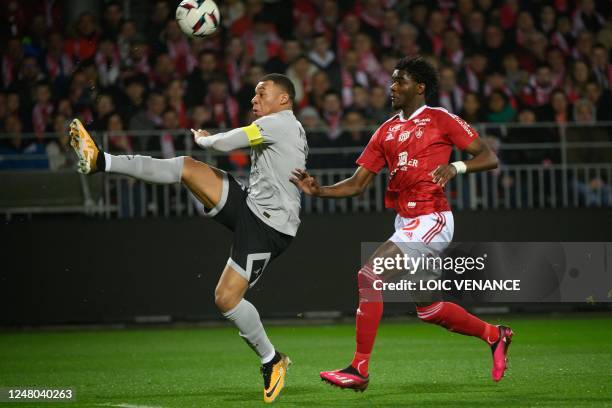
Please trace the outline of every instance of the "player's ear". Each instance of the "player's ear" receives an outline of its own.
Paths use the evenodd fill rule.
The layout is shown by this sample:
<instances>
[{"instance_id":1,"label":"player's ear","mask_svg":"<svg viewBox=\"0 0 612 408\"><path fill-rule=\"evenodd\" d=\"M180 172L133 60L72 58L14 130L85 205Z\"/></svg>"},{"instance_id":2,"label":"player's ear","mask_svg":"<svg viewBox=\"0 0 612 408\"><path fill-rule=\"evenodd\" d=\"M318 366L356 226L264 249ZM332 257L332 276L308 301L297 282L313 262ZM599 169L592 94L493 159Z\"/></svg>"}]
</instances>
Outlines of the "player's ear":
<instances>
[{"instance_id":1,"label":"player's ear","mask_svg":"<svg viewBox=\"0 0 612 408\"><path fill-rule=\"evenodd\" d=\"M289 103L289 98L288 94L284 93L283 92L280 96L280 101L282 105L285 105Z\"/></svg>"},{"instance_id":2,"label":"player's ear","mask_svg":"<svg viewBox=\"0 0 612 408\"><path fill-rule=\"evenodd\" d=\"M426 87L424 83L418 83L417 86L417 91L419 95L423 95L425 93L425 89Z\"/></svg>"}]
</instances>

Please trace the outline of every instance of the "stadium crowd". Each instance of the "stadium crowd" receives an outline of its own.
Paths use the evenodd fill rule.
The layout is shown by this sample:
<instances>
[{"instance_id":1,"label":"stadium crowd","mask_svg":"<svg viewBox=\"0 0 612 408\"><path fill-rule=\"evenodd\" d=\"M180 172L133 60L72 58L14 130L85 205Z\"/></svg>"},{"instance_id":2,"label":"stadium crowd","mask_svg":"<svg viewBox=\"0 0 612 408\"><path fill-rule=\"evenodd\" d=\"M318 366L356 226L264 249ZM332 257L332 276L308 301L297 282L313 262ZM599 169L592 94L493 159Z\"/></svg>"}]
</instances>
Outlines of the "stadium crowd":
<instances>
[{"instance_id":1,"label":"stadium crowd","mask_svg":"<svg viewBox=\"0 0 612 408\"><path fill-rule=\"evenodd\" d=\"M50 167L62 168L74 165L66 134L67 121L78 115L93 131L112 131L109 149L122 152L161 151L167 158L184 148L187 138L162 131L160 136L143 138L125 136L123 131L204 128L229 128L251 123L250 102L256 81L266 72L286 73L296 84L296 113L306 127L323 129L308 132L310 146L364 146L370 134L363 126L377 126L391 115L387 89L394 66L399 57L419 53L434 62L440 69L440 87L427 103L441 106L473 123L595 122L612 120L611 87L612 3L589 0L520 1L516 0L403 1L399 0L297 0L291 1L221 0L222 30L212 38L190 39L180 31L173 14L177 1L152 0L150 13L142 18L129 19L121 1L106 1L99 10L81 13L74 21L67 21L61 3L53 0L6 0L0 7L1 30L0 129L11 136L0 140L0 168ZM237 167L248 165L248 158L239 154L229 159ZM22 138L21 133L40 135L54 131L56 138ZM23 160L27 154L47 154L48 160ZM536 130L529 140L550 141L537 138L542 134ZM556 160L554 154L534 160ZM22 160L7 160L11 155L20 155ZM507 159L521 161L525 157L511 157Z\"/></svg>"}]
</instances>

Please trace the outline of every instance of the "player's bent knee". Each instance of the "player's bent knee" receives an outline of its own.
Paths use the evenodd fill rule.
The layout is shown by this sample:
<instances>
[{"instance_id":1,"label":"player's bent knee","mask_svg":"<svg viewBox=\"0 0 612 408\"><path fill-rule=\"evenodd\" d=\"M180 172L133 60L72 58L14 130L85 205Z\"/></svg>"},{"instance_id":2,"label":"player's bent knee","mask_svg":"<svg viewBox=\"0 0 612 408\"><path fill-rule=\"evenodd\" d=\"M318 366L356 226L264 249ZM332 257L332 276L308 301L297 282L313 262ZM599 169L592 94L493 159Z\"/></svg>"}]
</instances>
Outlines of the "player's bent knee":
<instances>
[{"instance_id":1,"label":"player's bent knee","mask_svg":"<svg viewBox=\"0 0 612 408\"><path fill-rule=\"evenodd\" d=\"M233 294L221 289L217 289L215 292L215 303L217 307L220 311L224 313L229 311L235 307L239 303L241 299Z\"/></svg>"}]
</instances>

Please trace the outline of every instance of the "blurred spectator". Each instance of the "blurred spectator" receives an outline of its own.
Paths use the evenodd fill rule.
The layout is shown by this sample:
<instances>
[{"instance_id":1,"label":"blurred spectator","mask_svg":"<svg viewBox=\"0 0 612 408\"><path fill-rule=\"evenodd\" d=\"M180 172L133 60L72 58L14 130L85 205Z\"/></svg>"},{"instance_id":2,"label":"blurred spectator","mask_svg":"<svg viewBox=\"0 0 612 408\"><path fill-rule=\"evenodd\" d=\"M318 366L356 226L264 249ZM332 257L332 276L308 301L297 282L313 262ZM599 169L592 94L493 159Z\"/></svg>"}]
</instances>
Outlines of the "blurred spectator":
<instances>
[{"instance_id":1,"label":"blurred spectator","mask_svg":"<svg viewBox=\"0 0 612 408\"><path fill-rule=\"evenodd\" d=\"M300 112L298 116L299 120L306 131L309 147L318 147L326 145L326 133L322 130L323 124L321 118L317 110L310 106L305 106ZM308 165L312 167L313 163L312 160L320 158L320 155L315 155L308 159Z\"/></svg>"},{"instance_id":2,"label":"blurred spectator","mask_svg":"<svg viewBox=\"0 0 612 408\"><path fill-rule=\"evenodd\" d=\"M94 118L93 122L89 125L92 130L101 131L106 129L108 120L110 115L115 111L115 104L113 99L110 94L102 94L97 97L95 107Z\"/></svg>"},{"instance_id":3,"label":"blurred spectator","mask_svg":"<svg viewBox=\"0 0 612 408\"><path fill-rule=\"evenodd\" d=\"M99 28L93 14L89 12L83 12L79 17L74 28L74 33L72 37L66 41L65 52L78 62L94 57L96 51L99 32Z\"/></svg>"},{"instance_id":4,"label":"blurred spectator","mask_svg":"<svg viewBox=\"0 0 612 408\"><path fill-rule=\"evenodd\" d=\"M555 9L552 5L545 4L541 8L539 14L539 18L537 26L540 32L547 36L549 38L554 31L556 26L556 19L557 17Z\"/></svg>"},{"instance_id":5,"label":"blurred spectator","mask_svg":"<svg viewBox=\"0 0 612 408\"><path fill-rule=\"evenodd\" d=\"M265 74L265 73L262 67L257 65L252 65L248 70L244 79L243 84L236 96L236 98L242 111L250 111L252 107L251 101L254 95L254 90L257 84L260 80Z\"/></svg>"},{"instance_id":6,"label":"blurred spectator","mask_svg":"<svg viewBox=\"0 0 612 408\"><path fill-rule=\"evenodd\" d=\"M228 77L232 93L236 93L242 88L242 80L251 65L251 58L247 52L241 39L236 37L230 39L226 52L227 54L225 61L225 72Z\"/></svg>"},{"instance_id":7,"label":"blurred spectator","mask_svg":"<svg viewBox=\"0 0 612 408\"><path fill-rule=\"evenodd\" d=\"M595 32L599 31L604 26L604 18L595 8L595 0L578 0L578 8L573 16L573 31L577 33L583 30L587 30Z\"/></svg>"},{"instance_id":8,"label":"blurred spectator","mask_svg":"<svg viewBox=\"0 0 612 408\"><path fill-rule=\"evenodd\" d=\"M486 71L488 64L488 59L482 52L476 52L468 57L465 65L459 73L458 81L464 90L480 93L485 82Z\"/></svg>"},{"instance_id":9,"label":"blurred spectator","mask_svg":"<svg viewBox=\"0 0 612 408\"><path fill-rule=\"evenodd\" d=\"M571 113L571 106L564 91L560 89L554 89L551 94L549 103L541 107L538 115L541 120L559 123L560 124L564 124L570 122L572 118Z\"/></svg>"},{"instance_id":10,"label":"blurred spectator","mask_svg":"<svg viewBox=\"0 0 612 408\"><path fill-rule=\"evenodd\" d=\"M528 79L528 75L525 71L520 68L518 60L514 53L509 53L504 56L502 63L502 68L505 75L504 81L510 90L513 94L518 94L523 88L527 83Z\"/></svg>"},{"instance_id":11,"label":"blurred spectator","mask_svg":"<svg viewBox=\"0 0 612 408\"><path fill-rule=\"evenodd\" d=\"M344 56L341 74L341 88L343 104L345 106L349 106L353 100L352 89L355 84L357 84L368 88L369 82L368 77L365 71L361 70L358 65L358 56L356 52L352 51L348 51Z\"/></svg>"},{"instance_id":12,"label":"blurred spectator","mask_svg":"<svg viewBox=\"0 0 612 408\"><path fill-rule=\"evenodd\" d=\"M463 110L464 92L462 88L458 86L456 79L455 70L451 67L440 67L439 74L440 79L439 82L439 88L437 100L433 104L433 105L442 107L448 110L449 112L457 114Z\"/></svg>"},{"instance_id":13,"label":"blurred spectator","mask_svg":"<svg viewBox=\"0 0 612 408\"><path fill-rule=\"evenodd\" d=\"M167 22L172 18L172 15L168 1L164 0L155 0L154 2L153 9L151 14L150 19L146 26L146 37L150 39L157 39L164 30Z\"/></svg>"},{"instance_id":14,"label":"blurred spectator","mask_svg":"<svg viewBox=\"0 0 612 408\"><path fill-rule=\"evenodd\" d=\"M116 0L113 0L106 2L103 15L102 28L103 32L114 40L116 40L120 32L123 21L123 11L120 2Z\"/></svg>"},{"instance_id":15,"label":"blurred spectator","mask_svg":"<svg viewBox=\"0 0 612 408\"><path fill-rule=\"evenodd\" d=\"M516 112L509 102L507 96L502 92L497 90L492 92L488 99L487 104L488 110L487 117L487 121L495 123L505 123L514 121Z\"/></svg>"},{"instance_id":16,"label":"blurred spectator","mask_svg":"<svg viewBox=\"0 0 612 408\"><path fill-rule=\"evenodd\" d=\"M562 87L564 84L565 78L567 74L566 64L565 57L561 50L555 47L548 47L546 59L551 69L551 73L553 78L553 82L555 87Z\"/></svg>"},{"instance_id":17,"label":"blurred spectator","mask_svg":"<svg viewBox=\"0 0 612 408\"><path fill-rule=\"evenodd\" d=\"M325 95L322 113L321 115L324 123L328 128L327 137L330 142L335 142L342 132L341 121L343 114L342 105L340 95L333 91L330 91Z\"/></svg>"},{"instance_id":18,"label":"blurred spectator","mask_svg":"<svg viewBox=\"0 0 612 408\"><path fill-rule=\"evenodd\" d=\"M551 36L551 40L552 44L562 50L565 55L569 55L575 43L575 38L572 32L571 23L569 18L564 15L560 15L557 19L556 29Z\"/></svg>"},{"instance_id":19,"label":"blurred spectator","mask_svg":"<svg viewBox=\"0 0 612 408\"><path fill-rule=\"evenodd\" d=\"M289 65L299 57L303 53L302 48L299 41L295 39L287 39L284 43L282 51L276 56L267 61L264 67L267 72L284 73L287 71Z\"/></svg>"},{"instance_id":20,"label":"blurred spectator","mask_svg":"<svg viewBox=\"0 0 612 408\"><path fill-rule=\"evenodd\" d=\"M387 92L384 87L377 85L370 87L370 93L369 97L370 105L368 115L369 120L371 124L378 125L386 121L391 115L391 110L389 98Z\"/></svg>"},{"instance_id":21,"label":"blurred spectator","mask_svg":"<svg viewBox=\"0 0 612 408\"><path fill-rule=\"evenodd\" d=\"M337 54L339 58L343 58L346 52L352 48L355 42L357 36L361 31L360 19L354 14L349 13L344 16L341 23L338 28L336 35L337 42L336 47Z\"/></svg>"},{"instance_id":22,"label":"blurred spectator","mask_svg":"<svg viewBox=\"0 0 612 408\"><path fill-rule=\"evenodd\" d=\"M162 124L162 114L166 108L166 101L164 96L158 93L151 93L148 97L146 105L146 110L142 110L137 113L130 119L129 126L129 130L150 130L159 129ZM148 138L138 138L141 144L134 149L140 151L147 149Z\"/></svg>"},{"instance_id":23,"label":"blurred spectator","mask_svg":"<svg viewBox=\"0 0 612 408\"><path fill-rule=\"evenodd\" d=\"M543 65L538 67L534 75L531 75L529 82L524 88L521 95L521 101L524 105L532 107L537 107L545 105L549 101L550 95L555 86L552 75L551 69L548 65Z\"/></svg>"},{"instance_id":24,"label":"blurred spectator","mask_svg":"<svg viewBox=\"0 0 612 408\"><path fill-rule=\"evenodd\" d=\"M207 92L209 84L213 77L220 73L216 55L210 51L203 51L198 58L198 63L197 67L187 79L187 83L186 100L189 105L196 105L202 103Z\"/></svg>"},{"instance_id":25,"label":"blurred spectator","mask_svg":"<svg viewBox=\"0 0 612 408\"><path fill-rule=\"evenodd\" d=\"M151 88L160 91L166 88L171 81L179 76L175 66L174 60L166 53L162 53L157 56L155 62L154 69L149 78Z\"/></svg>"},{"instance_id":26,"label":"blurred spectator","mask_svg":"<svg viewBox=\"0 0 612 408\"><path fill-rule=\"evenodd\" d=\"M490 25L486 27L484 40L485 44L484 48L485 52L489 59L489 67L495 69L500 69L502 64L504 55L509 51L506 45L506 41L504 32L500 26L494 25Z\"/></svg>"},{"instance_id":27,"label":"blurred spectator","mask_svg":"<svg viewBox=\"0 0 612 408\"><path fill-rule=\"evenodd\" d=\"M204 104L212 110L213 119L217 124L219 128L228 129L238 127L239 123L239 105L235 98L229 95L227 82L221 77L216 77L211 80L208 88L208 92L204 100Z\"/></svg>"},{"instance_id":28,"label":"blurred spectator","mask_svg":"<svg viewBox=\"0 0 612 408\"><path fill-rule=\"evenodd\" d=\"M604 128L596 126L596 108L589 100L581 99L574 103L574 117L576 122L586 126L567 129L567 143L584 142L610 142L610 136L608 131ZM578 177L570 183L571 187L576 190L580 198L581 204L588 206L601 203L606 206L609 204L608 200L610 192L610 188L599 172L592 171L590 172L585 172L584 177ZM608 148L603 148L595 149L591 148L569 147L567 153L567 159L568 163L608 163L612 162L612 149Z\"/></svg>"},{"instance_id":29,"label":"blurred spectator","mask_svg":"<svg viewBox=\"0 0 612 408\"><path fill-rule=\"evenodd\" d=\"M183 81L179 79L176 79L171 81L165 91L166 98L168 107L176 112L178 121L178 127L183 128L187 128L189 120L188 119L187 107L184 101L184 85Z\"/></svg>"},{"instance_id":30,"label":"blurred spectator","mask_svg":"<svg viewBox=\"0 0 612 408\"><path fill-rule=\"evenodd\" d=\"M109 142L111 151L120 153L121 154L133 154L134 151L130 137L123 133L125 131L123 119L118 113L112 113L107 117L105 129L109 132Z\"/></svg>"},{"instance_id":31,"label":"blurred spectator","mask_svg":"<svg viewBox=\"0 0 612 408\"><path fill-rule=\"evenodd\" d=\"M609 109L612 105L612 97L610 91L606 89L602 89L601 85L595 81L590 81L586 84L584 96L596 107L596 120L601 121L608 121L612 120L612 111Z\"/></svg>"},{"instance_id":32,"label":"blurred spectator","mask_svg":"<svg viewBox=\"0 0 612 408\"><path fill-rule=\"evenodd\" d=\"M596 81L601 85L601 87L608 90L612 88L612 64L610 64L608 56L608 50L601 44L596 44L593 48L590 61Z\"/></svg>"},{"instance_id":33,"label":"blurred spectator","mask_svg":"<svg viewBox=\"0 0 612 408\"><path fill-rule=\"evenodd\" d=\"M464 53L459 35L454 29L449 29L444 32L443 41L443 46L441 52L441 62L447 64L452 65L456 69L462 66L464 57Z\"/></svg>"},{"instance_id":34,"label":"blurred spectator","mask_svg":"<svg viewBox=\"0 0 612 408\"><path fill-rule=\"evenodd\" d=\"M347 112L356 112L363 116L367 115L369 107L369 94L367 90L363 87L359 85L355 85L353 88L353 102L349 107L345 107Z\"/></svg>"},{"instance_id":35,"label":"blurred spectator","mask_svg":"<svg viewBox=\"0 0 612 408\"><path fill-rule=\"evenodd\" d=\"M193 108L191 115L191 122L189 127L195 129L210 129L216 127L216 123L212 119L212 113L208 107L202 105L198 105Z\"/></svg>"},{"instance_id":36,"label":"blurred spectator","mask_svg":"<svg viewBox=\"0 0 612 408\"><path fill-rule=\"evenodd\" d=\"M49 168L48 160L46 155L45 146L42 142L30 139L24 139L21 135L23 128L20 119L15 116L8 116L5 121L5 133L9 134L10 136L7 142L0 145L0 170L15 170L38 169L45 169Z\"/></svg>"},{"instance_id":37,"label":"blurred spectator","mask_svg":"<svg viewBox=\"0 0 612 408\"><path fill-rule=\"evenodd\" d=\"M221 9L221 13L223 17L221 23L225 28L230 28L235 21L239 19L244 15L245 11L245 7L243 3L239 0L227 0L219 4Z\"/></svg>"},{"instance_id":38,"label":"blurred spectator","mask_svg":"<svg viewBox=\"0 0 612 408\"><path fill-rule=\"evenodd\" d=\"M109 37L100 38L98 52L96 53L95 60L98 71L100 84L103 87L107 88L115 85L119 77L120 71L120 55L114 41Z\"/></svg>"},{"instance_id":39,"label":"blurred spectator","mask_svg":"<svg viewBox=\"0 0 612 408\"><path fill-rule=\"evenodd\" d=\"M173 70L180 76L184 76L192 72L196 64L196 60L191 53L191 48L186 36L181 31L176 20L172 19L166 23L166 25L163 36L164 38L164 44L167 55L171 58Z\"/></svg>"},{"instance_id":40,"label":"blurred spectator","mask_svg":"<svg viewBox=\"0 0 612 408\"><path fill-rule=\"evenodd\" d=\"M398 37L399 29L401 21L400 17L397 11L392 9L384 11L383 24L379 37L379 43L382 48L387 51L393 49L395 45L398 41Z\"/></svg>"},{"instance_id":41,"label":"blurred spectator","mask_svg":"<svg viewBox=\"0 0 612 408\"><path fill-rule=\"evenodd\" d=\"M317 109L321 110L323 108L325 96L332 88L331 83L327 74L325 71L317 71L312 77L312 82L311 91L308 97L308 100L311 106L313 106Z\"/></svg>"},{"instance_id":42,"label":"blurred spectator","mask_svg":"<svg viewBox=\"0 0 612 408\"><path fill-rule=\"evenodd\" d=\"M486 118L480 99L477 93L471 92L466 92L464 96L463 108L460 112L459 116L464 119L468 123L473 124L477 123L484 122Z\"/></svg>"},{"instance_id":43,"label":"blurred spectator","mask_svg":"<svg viewBox=\"0 0 612 408\"><path fill-rule=\"evenodd\" d=\"M32 110L32 123L34 132L39 136L40 136L47 131L47 127L50 125L54 107L51 101L51 92L48 83L42 82L35 87L35 100L36 102Z\"/></svg>"},{"instance_id":44,"label":"blurred spectator","mask_svg":"<svg viewBox=\"0 0 612 408\"><path fill-rule=\"evenodd\" d=\"M69 121L67 117L61 114L55 116L53 123L53 130L57 136L57 140L54 140L47 144L46 148L46 152L49 162L49 168L52 170L59 170L73 168L76 164L76 156L70 144L70 140L68 128L69 126Z\"/></svg>"},{"instance_id":45,"label":"blurred spectator","mask_svg":"<svg viewBox=\"0 0 612 408\"><path fill-rule=\"evenodd\" d=\"M464 47L468 52L472 52L483 47L485 36L485 19L483 14L480 10L475 10L470 13L463 35L463 41Z\"/></svg>"},{"instance_id":46,"label":"blurred spectator","mask_svg":"<svg viewBox=\"0 0 612 408\"><path fill-rule=\"evenodd\" d=\"M64 50L64 40L62 34L58 32L54 32L49 35L46 53L44 59L45 64L44 65L49 79L53 82L54 86L59 88L63 87L75 68L71 58Z\"/></svg>"},{"instance_id":47,"label":"blurred spectator","mask_svg":"<svg viewBox=\"0 0 612 408\"><path fill-rule=\"evenodd\" d=\"M316 66L310 62L306 56L301 55L292 62L287 70L286 74L292 81L295 87L296 93L295 99L297 106L301 108L309 103L308 99L308 95L311 90L312 82L312 76L317 70Z\"/></svg>"}]
</instances>

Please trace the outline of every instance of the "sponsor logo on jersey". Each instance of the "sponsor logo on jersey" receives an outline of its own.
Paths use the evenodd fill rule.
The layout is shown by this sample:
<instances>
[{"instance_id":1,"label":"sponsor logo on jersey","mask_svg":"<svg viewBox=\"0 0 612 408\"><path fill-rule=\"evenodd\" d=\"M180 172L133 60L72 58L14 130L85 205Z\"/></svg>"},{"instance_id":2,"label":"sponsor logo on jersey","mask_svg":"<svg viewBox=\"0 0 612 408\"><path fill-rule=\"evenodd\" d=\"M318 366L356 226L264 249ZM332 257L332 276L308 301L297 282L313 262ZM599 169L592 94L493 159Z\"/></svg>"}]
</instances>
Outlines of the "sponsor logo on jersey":
<instances>
[{"instance_id":1,"label":"sponsor logo on jersey","mask_svg":"<svg viewBox=\"0 0 612 408\"><path fill-rule=\"evenodd\" d=\"M468 134L471 137L475 136L474 135L469 125L462 119L459 116L449 113L451 117L453 117Z\"/></svg>"},{"instance_id":2,"label":"sponsor logo on jersey","mask_svg":"<svg viewBox=\"0 0 612 408\"><path fill-rule=\"evenodd\" d=\"M407 140L410 136L410 131L404 131L399 135L398 140L399 142L403 142Z\"/></svg>"},{"instance_id":3,"label":"sponsor logo on jersey","mask_svg":"<svg viewBox=\"0 0 612 408\"><path fill-rule=\"evenodd\" d=\"M408 154L405 150L404 152L400 152L398 156L398 166L403 166L407 164Z\"/></svg>"},{"instance_id":4,"label":"sponsor logo on jersey","mask_svg":"<svg viewBox=\"0 0 612 408\"><path fill-rule=\"evenodd\" d=\"M421 119L417 118L412 121L417 125L422 124L423 124L427 123L431 121L431 118L423 118Z\"/></svg>"},{"instance_id":5,"label":"sponsor logo on jersey","mask_svg":"<svg viewBox=\"0 0 612 408\"><path fill-rule=\"evenodd\" d=\"M397 124L393 126L392 126L387 130L390 132L394 132L398 130L402 127L402 124Z\"/></svg>"},{"instance_id":6,"label":"sponsor logo on jersey","mask_svg":"<svg viewBox=\"0 0 612 408\"><path fill-rule=\"evenodd\" d=\"M385 141L389 141L394 139L393 134L391 133L389 133L385 136L387 137L383 140Z\"/></svg>"},{"instance_id":7,"label":"sponsor logo on jersey","mask_svg":"<svg viewBox=\"0 0 612 408\"><path fill-rule=\"evenodd\" d=\"M409 201L407 204L407 207L410 208L415 208L416 206L416 202Z\"/></svg>"}]
</instances>

